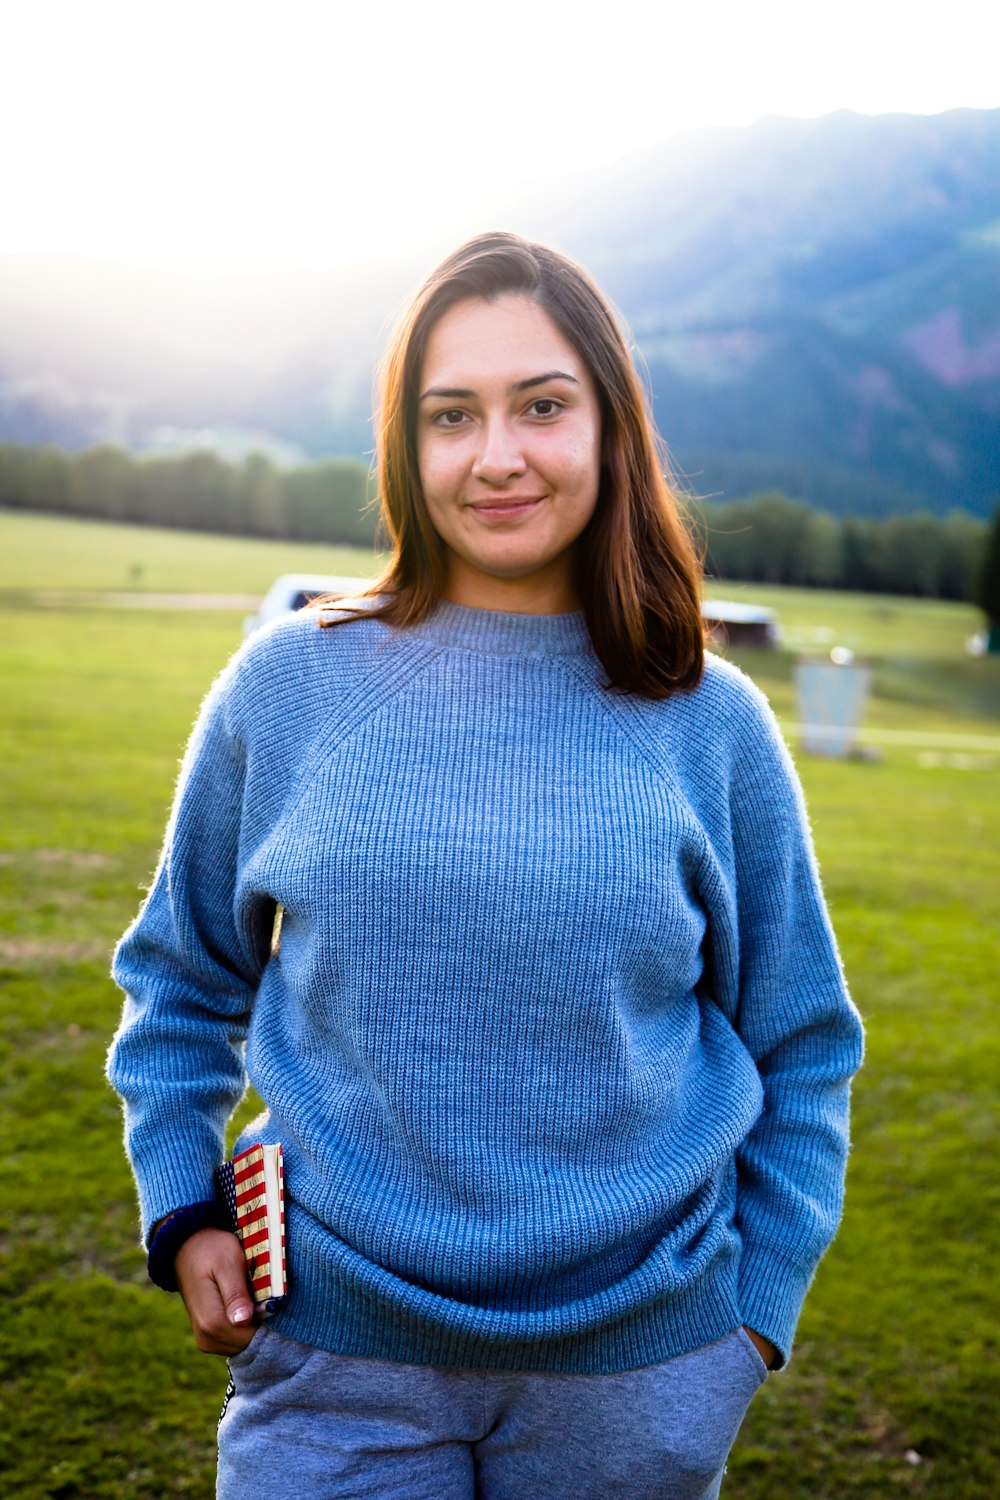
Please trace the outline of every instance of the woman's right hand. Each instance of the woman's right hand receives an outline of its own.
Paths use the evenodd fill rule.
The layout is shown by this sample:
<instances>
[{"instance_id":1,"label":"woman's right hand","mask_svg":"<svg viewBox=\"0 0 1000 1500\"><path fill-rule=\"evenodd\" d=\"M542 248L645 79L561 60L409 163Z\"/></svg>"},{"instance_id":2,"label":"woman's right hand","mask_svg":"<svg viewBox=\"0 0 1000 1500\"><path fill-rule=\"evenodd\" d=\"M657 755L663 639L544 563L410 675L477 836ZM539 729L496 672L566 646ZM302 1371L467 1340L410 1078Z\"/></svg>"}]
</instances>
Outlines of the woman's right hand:
<instances>
[{"instance_id":1,"label":"woman's right hand","mask_svg":"<svg viewBox=\"0 0 1000 1500\"><path fill-rule=\"evenodd\" d=\"M189 1316L197 1345L202 1352L232 1356L247 1347L256 1329L253 1304L248 1289L246 1259L237 1235L225 1230L206 1228L193 1233L182 1245L175 1258L174 1267L177 1282Z\"/></svg>"}]
</instances>

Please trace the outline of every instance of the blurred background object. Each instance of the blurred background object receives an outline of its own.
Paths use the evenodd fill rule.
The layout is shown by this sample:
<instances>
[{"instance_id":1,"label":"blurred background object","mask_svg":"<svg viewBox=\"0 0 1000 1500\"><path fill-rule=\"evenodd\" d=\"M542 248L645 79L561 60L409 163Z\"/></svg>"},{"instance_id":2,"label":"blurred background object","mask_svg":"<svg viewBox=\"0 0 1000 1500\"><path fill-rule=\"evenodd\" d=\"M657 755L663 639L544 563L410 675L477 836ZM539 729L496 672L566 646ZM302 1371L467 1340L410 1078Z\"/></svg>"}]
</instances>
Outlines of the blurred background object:
<instances>
[{"instance_id":1,"label":"blurred background object","mask_svg":"<svg viewBox=\"0 0 1000 1500\"><path fill-rule=\"evenodd\" d=\"M827 658L802 658L796 664L796 685L800 743L806 753L841 758L849 756L857 747L857 732L861 724L872 678L871 670L867 665L856 662L852 650L842 647L834 647Z\"/></svg>"}]
</instances>

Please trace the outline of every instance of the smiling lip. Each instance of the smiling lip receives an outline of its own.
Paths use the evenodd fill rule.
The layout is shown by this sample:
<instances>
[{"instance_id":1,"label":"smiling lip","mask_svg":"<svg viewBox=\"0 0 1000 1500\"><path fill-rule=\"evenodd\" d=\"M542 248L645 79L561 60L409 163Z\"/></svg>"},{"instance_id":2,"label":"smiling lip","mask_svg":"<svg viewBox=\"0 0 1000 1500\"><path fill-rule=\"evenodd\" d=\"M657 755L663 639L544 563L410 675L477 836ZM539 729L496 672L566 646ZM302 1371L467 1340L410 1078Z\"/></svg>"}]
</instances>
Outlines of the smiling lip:
<instances>
[{"instance_id":1,"label":"smiling lip","mask_svg":"<svg viewBox=\"0 0 1000 1500\"><path fill-rule=\"evenodd\" d=\"M470 507L481 518L501 520L512 519L528 513L542 503L542 497L511 497L505 498L497 497L485 502L473 502Z\"/></svg>"}]
</instances>

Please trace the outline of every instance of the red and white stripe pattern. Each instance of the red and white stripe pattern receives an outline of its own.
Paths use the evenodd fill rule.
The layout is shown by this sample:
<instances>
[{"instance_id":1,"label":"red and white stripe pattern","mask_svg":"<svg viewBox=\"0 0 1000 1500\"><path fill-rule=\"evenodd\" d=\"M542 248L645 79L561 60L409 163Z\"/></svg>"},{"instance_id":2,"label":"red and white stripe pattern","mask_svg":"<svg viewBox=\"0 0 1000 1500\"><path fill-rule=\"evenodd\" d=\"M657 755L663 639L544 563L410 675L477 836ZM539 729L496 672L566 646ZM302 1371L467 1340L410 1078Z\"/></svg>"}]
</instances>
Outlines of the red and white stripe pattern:
<instances>
[{"instance_id":1,"label":"red and white stripe pattern","mask_svg":"<svg viewBox=\"0 0 1000 1500\"><path fill-rule=\"evenodd\" d=\"M250 1285L255 1303L261 1303L284 1295L286 1288L283 1164L280 1145L267 1148L276 1169L276 1216L269 1221L264 1146L258 1143L241 1152L221 1169L219 1176L224 1197L246 1255Z\"/></svg>"}]
</instances>

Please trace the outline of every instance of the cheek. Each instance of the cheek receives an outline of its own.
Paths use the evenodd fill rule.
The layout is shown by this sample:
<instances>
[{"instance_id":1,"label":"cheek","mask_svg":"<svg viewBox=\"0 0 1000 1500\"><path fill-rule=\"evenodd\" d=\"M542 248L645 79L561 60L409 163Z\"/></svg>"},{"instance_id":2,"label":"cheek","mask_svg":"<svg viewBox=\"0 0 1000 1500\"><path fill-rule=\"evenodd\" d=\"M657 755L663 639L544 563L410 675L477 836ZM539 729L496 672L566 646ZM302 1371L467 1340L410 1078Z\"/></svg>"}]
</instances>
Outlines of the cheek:
<instances>
[{"instance_id":1,"label":"cheek","mask_svg":"<svg viewBox=\"0 0 1000 1500\"><path fill-rule=\"evenodd\" d=\"M594 441L581 440L567 453L565 470L567 479L580 503L596 504L600 483L601 468L599 447Z\"/></svg>"},{"instance_id":2,"label":"cheek","mask_svg":"<svg viewBox=\"0 0 1000 1500\"><path fill-rule=\"evenodd\" d=\"M591 420L580 424L571 434L567 432L567 442L565 450L566 467L575 471L581 486L593 483L600 474L601 460L601 428L599 422Z\"/></svg>"},{"instance_id":3,"label":"cheek","mask_svg":"<svg viewBox=\"0 0 1000 1500\"><path fill-rule=\"evenodd\" d=\"M435 532L449 546L457 545L462 523L462 514L457 502L461 489L461 476L457 474L453 456L436 451L430 445L422 451L418 449L418 474L427 516Z\"/></svg>"},{"instance_id":4,"label":"cheek","mask_svg":"<svg viewBox=\"0 0 1000 1500\"><path fill-rule=\"evenodd\" d=\"M432 456L426 443L418 440L416 449L417 465L417 474L420 486L425 495L432 486L433 478L433 467Z\"/></svg>"},{"instance_id":5,"label":"cheek","mask_svg":"<svg viewBox=\"0 0 1000 1500\"><path fill-rule=\"evenodd\" d=\"M431 442L418 446L418 475L425 499L430 506L438 496L446 500L455 489L461 480L461 465L456 443L445 450Z\"/></svg>"}]
</instances>

